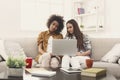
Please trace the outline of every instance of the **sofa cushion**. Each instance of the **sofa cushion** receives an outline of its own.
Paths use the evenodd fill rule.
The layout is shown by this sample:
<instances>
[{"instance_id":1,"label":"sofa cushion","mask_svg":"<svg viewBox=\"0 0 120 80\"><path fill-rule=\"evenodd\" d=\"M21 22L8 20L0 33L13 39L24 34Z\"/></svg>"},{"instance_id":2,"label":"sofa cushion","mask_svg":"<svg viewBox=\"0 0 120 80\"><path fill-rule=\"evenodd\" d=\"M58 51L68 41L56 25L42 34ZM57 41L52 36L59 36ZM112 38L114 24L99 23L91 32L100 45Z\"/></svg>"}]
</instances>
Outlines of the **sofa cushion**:
<instances>
[{"instance_id":1,"label":"sofa cushion","mask_svg":"<svg viewBox=\"0 0 120 80\"><path fill-rule=\"evenodd\" d=\"M120 59L119 57L118 64L120 64Z\"/></svg>"},{"instance_id":2,"label":"sofa cushion","mask_svg":"<svg viewBox=\"0 0 120 80\"><path fill-rule=\"evenodd\" d=\"M1 54L0 56L0 62L3 60Z\"/></svg>"},{"instance_id":3,"label":"sofa cushion","mask_svg":"<svg viewBox=\"0 0 120 80\"><path fill-rule=\"evenodd\" d=\"M115 44L120 43L120 38L114 38L106 37L108 38L104 37L92 37L90 38L92 45L92 53L91 57L95 60L101 60L101 59L107 52L111 50L111 49Z\"/></svg>"},{"instance_id":4,"label":"sofa cushion","mask_svg":"<svg viewBox=\"0 0 120 80\"><path fill-rule=\"evenodd\" d=\"M0 40L0 54L4 60L7 60L9 56L16 57L20 57L20 56L24 58L26 57L26 56L22 48L19 44L20 43L10 41L2 40Z\"/></svg>"},{"instance_id":5,"label":"sofa cushion","mask_svg":"<svg viewBox=\"0 0 120 80\"><path fill-rule=\"evenodd\" d=\"M20 45L23 49L27 57L30 57L35 58L38 54L38 50L37 41L37 37L16 37L12 38L7 38L4 40L16 42L20 44Z\"/></svg>"},{"instance_id":6,"label":"sofa cushion","mask_svg":"<svg viewBox=\"0 0 120 80\"><path fill-rule=\"evenodd\" d=\"M94 62L93 65L93 67L102 67L106 68L108 72L115 76L115 77L120 78L120 65L115 63L111 63L103 62Z\"/></svg>"},{"instance_id":7,"label":"sofa cushion","mask_svg":"<svg viewBox=\"0 0 120 80\"><path fill-rule=\"evenodd\" d=\"M7 66L5 61L1 61L3 62L0 62L0 73L6 70L7 70Z\"/></svg>"},{"instance_id":8,"label":"sofa cushion","mask_svg":"<svg viewBox=\"0 0 120 80\"><path fill-rule=\"evenodd\" d=\"M6 53L4 45L4 40L0 40L0 54L4 60L7 60L8 59L8 55Z\"/></svg>"},{"instance_id":9,"label":"sofa cushion","mask_svg":"<svg viewBox=\"0 0 120 80\"><path fill-rule=\"evenodd\" d=\"M20 57L20 56L25 58L26 56L24 52L22 47L21 47L19 43L13 41L9 41L5 40L4 43L5 50L7 55L10 56L16 57Z\"/></svg>"},{"instance_id":10,"label":"sofa cushion","mask_svg":"<svg viewBox=\"0 0 120 80\"><path fill-rule=\"evenodd\" d=\"M120 54L120 42L119 44L115 44L115 46L113 46L113 48L106 54L101 58L101 61L109 62L113 63L117 62L118 58L119 60Z\"/></svg>"}]
</instances>

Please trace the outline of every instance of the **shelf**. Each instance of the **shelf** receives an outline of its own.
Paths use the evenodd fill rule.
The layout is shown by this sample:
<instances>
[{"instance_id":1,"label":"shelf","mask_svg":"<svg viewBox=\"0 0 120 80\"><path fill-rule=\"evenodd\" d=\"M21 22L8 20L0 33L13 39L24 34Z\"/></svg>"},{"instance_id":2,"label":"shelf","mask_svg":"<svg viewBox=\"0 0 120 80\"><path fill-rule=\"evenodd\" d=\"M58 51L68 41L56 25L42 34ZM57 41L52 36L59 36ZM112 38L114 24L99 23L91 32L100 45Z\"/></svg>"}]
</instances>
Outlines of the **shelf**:
<instances>
[{"instance_id":1,"label":"shelf","mask_svg":"<svg viewBox=\"0 0 120 80\"><path fill-rule=\"evenodd\" d=\"M81 31L96 31L96 28L88 28L84 29L80 28Z\"/></svg>"},{"instance_id":2,"label":"shelf","mask_svg":"<svg viewBox=\"0 0 120 80\"><path fill-rule=\"evenodd\" d=\"M105 30L102 28L97 28L99 29L95 28L82 28L84 29L80 28L80 30L84 32L87 31L98 31Z\"/></svg>"},{"instance_id":3,"label":"shelf","mask_svg":"<svg viewBox=\"0 0 120 80\"><path fill-rule=\"evenodd\" d=\"M87 16L96 15L98 13L96 12L92 13L88 13L75 15L75 17L82 17Z\"/></svg>"},{"instance_id":4,"label":"shelf","mask_svg":"<svg viewBox=\"0 0 120 80\"><path fill-rule=\"evenodd\" d=\"M75 3L79 3L77 4L81 3L81 4L86 2L87 1L89 0L77 0L73 2Z\"/></svg>"},{"instance_id":5,"label":"shelf","mask_svg":"<svg viewBox=\"0 0 120 80\"><path fill-rule=\"evenodd\" d=\"M104 11L104 7L103 3L104 5L104 0L74 0L73 3L74 8L73 6L73 11L74 15L73 13L74 18L79 24L80 26L81 24L85 27L82 29L80 27L81 31L85 32L83 31L92 31L90 32L94 31L92 32L97 31L95 32L104 30L104 25L103 27L104 23L104 14L103 16ZM102 27L99 26L102 25ZM101 12L103 13L100 13Z\"/></svg>"}]
</instances>

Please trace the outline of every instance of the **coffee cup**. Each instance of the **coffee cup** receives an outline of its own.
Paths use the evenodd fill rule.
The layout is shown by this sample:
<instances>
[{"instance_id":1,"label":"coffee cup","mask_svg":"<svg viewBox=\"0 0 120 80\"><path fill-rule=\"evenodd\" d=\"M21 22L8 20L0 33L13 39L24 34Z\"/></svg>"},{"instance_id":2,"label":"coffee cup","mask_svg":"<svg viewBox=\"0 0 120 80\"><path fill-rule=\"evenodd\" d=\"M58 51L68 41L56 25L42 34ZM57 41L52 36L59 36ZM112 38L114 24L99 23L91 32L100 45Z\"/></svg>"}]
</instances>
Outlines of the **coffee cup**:
<instances>
[{"instance_id":1,"label":"coffee cup","mask_svg":"<svg viewBox=\"0 0 120 80\"><path fill-rule=\"evenodd\" d=\"M93 64L93 59L86 59L86 64L87 68L91 68Z\"/></svg>"},{"instance_id":2,"label":"coffee cup","mask_svg":"<svg viewBox=\"0 0 120 80\"><path fill-rule=\"evenodd\" d=\"M26 60L26 68L31 68L32 66L32 57L27 57Z\"/></svg>"}]
</instances>

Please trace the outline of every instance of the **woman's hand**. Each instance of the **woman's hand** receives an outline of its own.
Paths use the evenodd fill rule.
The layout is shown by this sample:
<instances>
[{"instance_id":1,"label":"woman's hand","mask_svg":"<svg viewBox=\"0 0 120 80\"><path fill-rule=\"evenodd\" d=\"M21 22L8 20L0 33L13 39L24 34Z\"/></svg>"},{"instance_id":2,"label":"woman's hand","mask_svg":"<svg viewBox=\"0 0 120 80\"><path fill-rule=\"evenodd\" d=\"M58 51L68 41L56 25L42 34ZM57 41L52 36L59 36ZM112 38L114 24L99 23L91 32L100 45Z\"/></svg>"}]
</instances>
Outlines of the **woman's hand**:
<instances>
[{"instance_id":1,"label":"woman's hand","mask_svg":"<svg viewBox=\"0 0 120 80\"><path fill-rule=\"evenodd\" d=\"M55 54L51 53L49 54L52 56Z\"/></svg>"},{"instance_id":2,"label":"woman's hand","mask_svg":"<svg viewBox=\"0 0 120 80\"><path fill-rule=\"evenodd\" d=\"M82 56L82 53L78 52L77 51L76 56Z\"/></svg>"},{"instance_id":3,"label":"woman's hand","mask_svg":"<svg viewBox=\"0 0 120 80\"><path fill-rule=\"evenodd\" d=\"M88 51L84 52L80 53L82 52L78 52L77 51L76 56L89 56L91 52L90 51L89 49Z\"/></svg>"}]
</instances>

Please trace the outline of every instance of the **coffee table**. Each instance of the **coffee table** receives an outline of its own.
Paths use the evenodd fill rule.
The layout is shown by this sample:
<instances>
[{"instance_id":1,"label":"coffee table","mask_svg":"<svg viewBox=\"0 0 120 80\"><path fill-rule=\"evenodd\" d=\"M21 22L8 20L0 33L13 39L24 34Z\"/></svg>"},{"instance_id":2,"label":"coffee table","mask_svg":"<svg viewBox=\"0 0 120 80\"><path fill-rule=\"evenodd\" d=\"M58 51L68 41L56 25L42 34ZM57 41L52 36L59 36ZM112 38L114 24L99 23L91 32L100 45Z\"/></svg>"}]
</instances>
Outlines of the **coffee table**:
<instances>
[{"instance_id":1,"label":"coffee table","mask_svg":"<svg viewBox=\"0 0 120 80\"><path fill-rule=\"evenodd\" d=\"M51 77L43 77L37 76L33 76L29 73L24 70L23 75L23 80L81 80L81 73L68 73L59 69L56 70L56 75ZM107 71L107 75L106 76L102 78L96 79L94 80L117 80L113 75L108 72ZM87 80L88 80L88 79L87 78Z\"/></svg>"},{"instance_id":2,"label":"coffee table","mask_svg":"<svg viewBox=\"0 0 120 80\"><path fill-rule=\"evenodd\" d=\"M0 80L23 80L23 77L17 77L13 76L15 77L8 76L8 74L7 69L6 71L0 72Z\"/></svg>"},{"instance_id":3,"label":"coffee table","mask_svg":"<svg viewBox=\"0 0 120 80\"><path fill-rule=\"evenodd\" d=\"M23 73L23 77L9 77L7 73L7 70L0 73L0 79L9 80L81 80L81 78L80 73L70 73L72 74L68 73L67 73L59 69L55 70L57 71L55 76L51 77L44 77L32 76L31 74L24 70ZM97 79L95 80L117 80L115 77L108 72L107 71L107 76L103 78Z\"/></svg>"}]
</instances>

